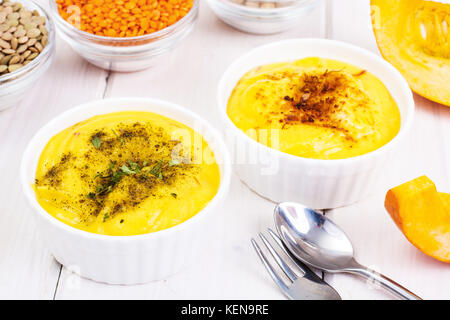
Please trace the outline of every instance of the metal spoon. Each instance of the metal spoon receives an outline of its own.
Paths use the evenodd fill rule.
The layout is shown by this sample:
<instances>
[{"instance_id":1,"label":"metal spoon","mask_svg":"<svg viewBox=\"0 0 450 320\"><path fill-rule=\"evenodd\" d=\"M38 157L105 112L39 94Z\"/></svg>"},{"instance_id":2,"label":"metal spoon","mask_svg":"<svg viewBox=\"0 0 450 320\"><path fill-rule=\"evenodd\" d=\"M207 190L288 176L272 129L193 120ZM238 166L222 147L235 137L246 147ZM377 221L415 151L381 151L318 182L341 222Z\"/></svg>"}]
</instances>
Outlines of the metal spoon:
<instances>
[{"instance_id":1,"label":"metal spoon","mask_svg":"<svg viewBox=\"0 0 450 320\"><path fill-rule=\"evenodd\" d=\"M308 265L327 272L334 273L348 273L355 274L368 279L379 285L393 294L402 299L411 300L422 300L416 295L392 280L360 264L355 260L354 255L353 247L350 241L344 232L328 218L317 212L300 204L291 202L285 202L276 206L274 216L276 228L283 242L295 257Z\"/></svg>"}]
</instances>

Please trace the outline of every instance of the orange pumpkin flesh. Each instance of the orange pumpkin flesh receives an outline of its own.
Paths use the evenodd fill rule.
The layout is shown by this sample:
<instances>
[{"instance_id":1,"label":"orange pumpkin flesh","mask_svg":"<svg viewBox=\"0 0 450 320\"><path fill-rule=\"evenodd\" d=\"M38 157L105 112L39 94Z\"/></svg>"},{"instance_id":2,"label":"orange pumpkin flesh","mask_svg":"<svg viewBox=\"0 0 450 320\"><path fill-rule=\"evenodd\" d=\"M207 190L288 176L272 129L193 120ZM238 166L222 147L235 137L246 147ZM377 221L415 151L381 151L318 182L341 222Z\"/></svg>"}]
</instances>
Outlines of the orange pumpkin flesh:
<instances>
[{"instance_id":1,"label":"orange pumpkin flesh","mask_svg":"<svg viewBox=\"0 0 450 320\"><path fill-rule=\"evenodd\" d=\"M442 193L437 192L435 184L425 175L416 179L389 190L386 196L385 206L394 221L410 242L420 250L426 254L438 260L445 262L450 263L450 194Z\"/></svg>"},{"instance_id":2,"label":"orange pumpkin flesh","mask_svg":"<svg viewBox=\"0 0 450 320\"><path fill-rule=\"evenodd\" d=\"M450 4L438 2L421 0L371 0L372 18L372 24L378 46L384 58L400 71L407 80L413 91L433 101L450 106Z\"/></svg>"},{"instance_id":3,"label":"orange pumpkin flesh","mask_svg":"<svg viewBox=\"0 0 450 320\"><path fill-rule=\"evenodd\" d=\"M446 193L439 193L439 195L442 201L447 212L450 214L450 194Z\"/></svg>"}]
</instances>

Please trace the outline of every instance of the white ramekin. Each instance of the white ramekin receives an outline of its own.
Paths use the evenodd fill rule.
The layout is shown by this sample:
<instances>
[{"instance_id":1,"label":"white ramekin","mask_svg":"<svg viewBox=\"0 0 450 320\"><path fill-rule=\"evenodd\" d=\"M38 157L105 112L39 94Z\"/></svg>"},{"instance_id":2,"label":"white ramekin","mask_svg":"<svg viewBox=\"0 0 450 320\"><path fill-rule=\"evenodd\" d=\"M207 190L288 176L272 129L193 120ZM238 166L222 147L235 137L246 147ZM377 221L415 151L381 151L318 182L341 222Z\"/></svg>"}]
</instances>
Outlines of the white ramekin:
<instances>
[{"instance_id":1,"label":"white ramekin","mask_svg":"<svg viewBox=\"0 0 450 320\"><path fill-rule=\"evenodd\" d=\"M248 186L259 194L276 202L289 201L297 201L313 208L322 209L341 207L361 200L376 184L377 178L381 176L384 166L398 148L399 144L410 131L414 113L414 102L412 93L406 81L396 69L380 57L368 51L346 43L321 39L293 39L273 43L256 48L233 63L224 74L219 82L217 101L220 115L223 122L227 143L232 156L235 171ZM252 68L271 63L296 60L306 57L320 57L339 60L361 67L378 77L385 85L399 106L402 122L400 131L396 137L384 146L370 153L348 159L332 160L321 160L302 158L284 153L261 144L250 138L237 128L229 118L226 111L228 100L233 89L241 77Z\"/></svg>"},{"instance_id":2,"label":"white ramekin","mask_svg":"<svg viewBox=\"0 0 450 320\"><path fill-rule=\"evenodd\" d=\"M40 233L56 260L71 270L89 279L112 284L134 284L163 279L168 276L180 271L195 260L202 251L202 246L208 234L208 230L218 206L227 194L231 175L231 167L226 147L220 135L204 120L192 112L174 104L158 100L135 98L120 98L94 101L69 110L54 119L38 131L29 144L23 156L21 167L21 180L26 197L36 213L38 226ZM176 120L187 125L202 134L214 152L220 168L221 182L217 194L203 210L190 219L172 228L149 234L133 236L111 236L95 234L76 229L61 222L49 214L38 204L32 187L39 158L41 153L51 137L65 128L96 115L127 110L154 112Z\"/></svg>"}]
</instances>

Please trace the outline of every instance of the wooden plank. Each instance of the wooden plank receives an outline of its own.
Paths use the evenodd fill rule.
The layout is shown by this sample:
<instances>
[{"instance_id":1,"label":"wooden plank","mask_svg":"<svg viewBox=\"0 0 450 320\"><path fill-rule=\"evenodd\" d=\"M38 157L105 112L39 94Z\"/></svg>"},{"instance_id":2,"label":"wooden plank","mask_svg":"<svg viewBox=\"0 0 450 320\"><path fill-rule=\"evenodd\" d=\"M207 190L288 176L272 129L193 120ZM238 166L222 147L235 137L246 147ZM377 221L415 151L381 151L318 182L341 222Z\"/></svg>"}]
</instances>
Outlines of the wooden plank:
<instances>
[{"instance_id":1,"label":"wooden plank","mask_svg":"<svg viewBox=\"0 0 450 320\"><path fill-rule=\"evenodd\" d=\"M56 299L96 298L121 299L147 298L170 299L281 299L283 296L268 275L250 245L250 238L272 225L272 214L274 205L256 195L234 177L227 202L218 213L217 229L214 236L205 241L204 255L196 265L180 273L165 280L138 286L110 286L79 278L66 270L62 273ZM219 125L218 117L216 113L216 87L221 75L230 63L247 51L257 46L273 41L297 37L324 37L324 3L290 31L281 34L265 36L250 35L238 31L221 22L211 11L203 0L200 10L200 16L197 27L181 46L167 56L164 63L152 69L136 73L114 73L110 76L106 97L133 96L141 96L163 99L180 104L196 112L214 124Z\"/></svg>"},{"instance_id":2,"label":"wooden plank","mask_svg":"<svg viewBox=\"0 0 450 320\"><path fill-rule=\"evenodd\" d=\"M450 271L447 265L427 257L410 244L392 222L383 205L385 193L392 187L426 173L437 184L439 189L450 192L450 177L448 164L450 159L450 110L446 107L436 104L416 95L416 116L412 132L396 157L386 169L379 186L374 186L372 196L353 206L333 210L330 214L334 221L346 231L355 246L356 254L361 263L372 267L401 283L424 298L449 299ZM338 5L333 3L332 35L334 39L348 41L377 52L376 43L370 28L369 0L341 0ZM345 299L385 299L392 298L383 291L370 289L365 281L344 275L326 275L325 279L338 289Z\"/></svg>"},{"instance_id":3,"label":"wooden plank","mask_svg":"<svg viewBox=\"0 0 450 320\"><path fill-rule=\"evenodd\" d=\"M327 23L328 24L329 36L332 39L348 42L353 44L373 51L377 51L377 47L372 30L370 15L370 0L340 0L338 1L328 0L330 14Z\"/></svg>"}]
</instances>

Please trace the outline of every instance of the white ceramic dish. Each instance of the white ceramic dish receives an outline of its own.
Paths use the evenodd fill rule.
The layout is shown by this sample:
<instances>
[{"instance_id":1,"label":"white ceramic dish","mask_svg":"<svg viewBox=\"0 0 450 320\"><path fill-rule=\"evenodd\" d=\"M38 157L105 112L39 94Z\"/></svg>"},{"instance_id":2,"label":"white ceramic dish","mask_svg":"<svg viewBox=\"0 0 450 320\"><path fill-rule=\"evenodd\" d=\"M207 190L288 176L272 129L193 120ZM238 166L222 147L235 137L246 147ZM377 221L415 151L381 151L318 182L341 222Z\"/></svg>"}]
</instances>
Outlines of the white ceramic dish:
<instances>
[{"instance_id":1,"label":"white ceramic dish","mask_svg":"<svg viewBox=\"0 0 450 320\"><path fill-rule=\"evenodd\" d=\"M366 50L341 42L319 39L292 39L269 44L255 49L237 60L227 70L219 82L217 102L226 133L226 141L231 152L235 170L242 180L252 189L261 195L274 201L297 201L313 208L319 209L334 208L351 204L360 200L370 191L382 174L384 166L397 149L399 144L407 135L411 128L414 114L414 102L412 93L406 81L396 69L380 57ZM363 68L378 77L385 85L399 106L402 121L400 133L386 145L370 153L356 157L339 160L319 160L303 158L287 154L262 145L251 139L235 126L226 113L229 96L240 78L251 69L258 66L276 62L290 61L312 56L340 60Z\"/></svg>"},{"instance_id":2,"label":"white ceramic dish","mask_svg":"<svg viewBox=\"0 0 450 320\"><path fill-rule=\"evenodd\" d=\"M57 261L87 278L111 284L134 284L163 279L168 276L180 271L195 260L202 251L202 244L208 234L208 225L213 221L212 217L227 193L231 174L231 169L228 152L220 136L208 123L195 114L179 106L170 103L151 99L123 98L94 101L67 111L48 123L33 137L24 154L21 166L21 180L25 194L37 217L38 228L47 245ZM51 137L67 127L96 115L125 110L150 111L169 117L185 124L202 134L214 152L220 168L221 182L217 194L203 210L190 219L172 228L149 234L133 236L111 236L95 234L76 229L61 222L49 214L38 204L32 186L39 157Z\"/></svg>"}]
</instances>

